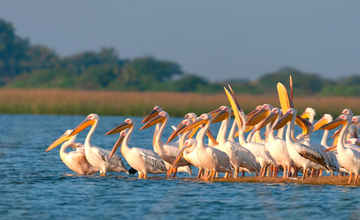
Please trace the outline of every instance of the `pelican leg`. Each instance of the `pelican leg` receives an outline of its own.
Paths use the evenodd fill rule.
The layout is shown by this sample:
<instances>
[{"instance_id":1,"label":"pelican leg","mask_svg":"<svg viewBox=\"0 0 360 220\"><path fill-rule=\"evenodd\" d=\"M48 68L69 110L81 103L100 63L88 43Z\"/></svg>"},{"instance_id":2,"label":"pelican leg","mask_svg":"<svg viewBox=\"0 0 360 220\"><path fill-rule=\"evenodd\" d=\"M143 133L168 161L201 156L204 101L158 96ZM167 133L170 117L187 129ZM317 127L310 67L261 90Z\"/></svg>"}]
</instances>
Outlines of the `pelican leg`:
<instances>
[{"instance_id":1,"label":"pelican leg","mask_svg":"<svg viewBox=\"0 0 360 220\"><path fill-rule=\"evenodd\" d=\"M322 177L323 170L320 170L319 173L319 175L317 176Z\"/></svg>"},{"instance_id":2,"label":"pelican leg","mask_svg":"<svg viewBox=\"0 0 360 220\"><path fill-rule=\"evenodd\" d=\"M216 176L215 177L217 178L219 174L219 172L216 172Z\"/></svg>"},{"instance_id":3,"label":"pelican leg","mask_svg":"<svg viewBox=\"0 0 360 220\"><path fill-rule=\"evenodd\" d=\"M303 173L302 180L304 180L307 174L307 172L308 170L304 168Z\"/></svg>"},{"instance_id":4,"label":"pelican leg","mask_svg":"<svg viewBox=\"0 0 360 220\"><path fill-rule=\"evenodd\" d=\"M283 169L283 178L287 178L286 177L287 166L284 166Z\"/></svg>"},{"instance_id":5,"label":"pelican leg","mask_svg":"<svg viewBox=\"0 0 360 220\"><path fill-rule=\"evenodd\" d=\"M354 184L355 186L358 179L358 174L355 174Z\"/></svg>"},{"instance_id":6,"label":"pelican leg","mask_svg":"<svg viewBox=\"0 0 360 220\"><path fill-rule=\"evenodd\" d=\"M334 177L334 173L335 172L331 171L331 177Z\"/></svg>"},{"instance_id":7,"label":"pelican leg","mask_svg":"<svg viewBox=\"0 0 360 220\"><path fill-rule=\"evenodd\" d=\"M211 181L213 181L216 173L217 172L213 171L211 177L212 175Z\"/></svg>"},{"instance_id":8,"label":"pelican leg","mask_svg":"<svg viewBox=\"0 0 360 220\"><path fill-rule=\"evenodd\" d=\"M100 170L100 176L106 176L106 172L104 172Z\"/></svg>"},{"instance_id":9,"label":"pelican leg","mask_svg":"<svg viewBox=\"0 0 360 220\"><path fill-rule=\"evenodd\" d=\"M173 168L175 169L174 172L173 176L175 179L175 177L177 173L177 168Z\"/></svg>"},{"instance_id":10,"label":"pelican leg","mask_svg":"<svg viewBox=\"0 0 360 220\"><path fill-rule=\"evenodd\" d=\"M210 171L210 172L209 176L208 174L205 180L206 181L208 181L211 176L213 171Z\"/></svg>"},{"instance_id":11,"label":"pelican leg","mask_svg":"<svg viewBox=\"0 0 360 220\"><path fill-rule=\"evenodd\" d=\"M147 179L147 174L143 174L143 178L146 179Z\"/></svg>"},{"instance_id":12,"label":"pelican leg","mask_svg":"<svg viewBox=\"0 0 360 220\"><path fill-rule=\"evenodd\" d=\"M200 179L202 177L203 173L203 168L199 168L198 177L197 175L196 179Z\"/></svg>"},{"instance_id":13,"label":"pelican leg","mask_svg":"<svg viewBox=\"0 0 360 220\"><path fill-rule=\"evenodd\" d=\"M349 180L348 179L348 184L351 184L352 175L354 174L350 173Z\"/></svg>"},{"instance_id":14,"label":"pelican leg","mask_svg":"<svg viewBox=\"0 0 360 220\"><path fill-rule=\"evenodd\" d=\"M140 172L138 172L138 179L142 179L142 173Z\"/></svg>"},{"instance_id":15,"label":"pelican leg","mask_svg":"<svg viewBox=\"0 0 360 220\"><path fill-rule=\"evenodd\" d=\"M228 178L229 177L229 173L225 173L224 176L224 178Z\"/></svg>"},{"instance_id":16,"label":"pelican leg","mask_svg":"<svg viewBox=\"0 0 360 220\"><path fill-rule=\"evenodd\" d=\"M273 168L271 166L269 170L268 168L266 173L268 174L266 174L268 178L270 174L270 170Z\"/></svg>"},{"instance_id":17,"label":"pelican leg","mask_svg":"<svg viewBox=\"0 0 360 220\"><path fill-rule=\"evenodd\" d=\"M245 171L242 171L242 177L245 177Z\"/></svg>"},{"instance_id":18,"label":"pelican leg","mask_svg":"<svg viewBox=\"0 0 360 220\"><path fill-rule=\"evenodd\" d=\"M238 166L237 168L236 166L235 169L234 178L238 178L239 170Z\"/></svg>"}]
</instances>

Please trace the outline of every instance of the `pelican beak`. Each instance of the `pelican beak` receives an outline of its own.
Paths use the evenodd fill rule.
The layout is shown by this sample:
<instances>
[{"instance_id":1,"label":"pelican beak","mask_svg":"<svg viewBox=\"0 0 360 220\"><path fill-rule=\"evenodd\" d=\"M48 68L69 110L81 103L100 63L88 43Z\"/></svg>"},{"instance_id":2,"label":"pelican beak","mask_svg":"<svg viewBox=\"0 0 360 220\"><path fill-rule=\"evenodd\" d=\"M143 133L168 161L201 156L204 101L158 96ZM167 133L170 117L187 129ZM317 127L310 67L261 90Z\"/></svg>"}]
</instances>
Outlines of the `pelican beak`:
<instances>
[{"instance_id":1,"label":"pelican beak","mask_svg":"<svg viewBox=\"0 0 360 220\"><path fill-rule=\"evenodd\" d=\"M280 119L276 125L275 125L273 129L277 130L285 126L287 123L288 122L293 118L293 115L287 112L285 113L287 114L283 114L285 115L281 118Z\"/></svg>"},{"instance_id":2,"label":"pelican beak","mask_svg":"<svg viewBox=\"0 0 360 220\"><path fill-rule=\"evenodd\" d=\"M256 131L260 130L265 127L265 126L271 122L274 122L278 116L279 115L273 112L270 112L268 116L265 119L256 130Z\"/></svg>"},{"instance_id":3,"label":"pelican beak","mask_svg":"<svg viewBox=\"0 0 360 220\"><path fill-rule=\"evenodd\" d=\"M213 118L217 115L222 111L219 107L218 109L214 110L208 113L211 114L212 118Z\"/></svg>"},{"instance_id":4,"label":"pelican beak","mask_svg":"<svg viewBox=\"0 0 360 220\"><path fill-rule=\"evenodd\" d=\"M279 94L279 99L283 112L287 112L288 109L292 106L291 101L285 86L281 83L280 82L277 84L278 96Z\"/></svg>"},{"instance_id":5,"label":"pelican beak","mask_svg":"<svg viewBox=\"0 0 360 220\"><path fill-rule=\"evenodd\" d=\"M109 159L112 157L123 141L126 134L124 131L123 133L121 133L111 152L109 156Z\"/></svg>"},{"instance_id":6,"label":"pelican beak","mask_svg":"<svg viewBox=\"0 0 360 220\"><path fill-rule=\"evenodd\" d=\"M147 122L159 114L159 112L155 110L153 110L147 115L146 115L142 121L142 123L146 123Z\"/></svg>"},{"instance_id":7,"label":"pelican beak","mask_svg":"<svg viewBox=\"0 0 360 220\"><path fill-rule=\"evenodd\" d=\"M299 116L302 117L304 119L309 119L310 117L309 113L305 111L306 112L304 112Z\"/></svg>"},{"instance_id":8,"label":"pelican beak","mask_svg":"<svg viewBox=\"0 0 360 220\"><path fill-rule=\"evenodd\" d=\"M126 122L123 123L111 130L104 135L110 135L118 133L128 128L130 129L133 125Z\"/></svg>"},{"instance_id":9,"label":"pelican beak","mask_svg":"<svg viewBox=\"0 0 360 220\"><path fill-rule=\"evenodd\" d=\"M214 116L212 122L213 124L216 123L220 122L224 120L229 117L229 113L227 111L221 110L219 113Z\"/></svg>"},{"instance_id":10,"label":"pelican beak","mask_svg":"<svg viewBox=\"0 0 360 220\"><path fill-rule=\"evenodd\" d=\"M337 145L333 145L335 146L330 147L323 151L326 151L324 152L332 151L336 151L337 149Z\"/></svg>"},{"instance_id":11,"label":"pelican beak","mask_svg":"<svg viewBox=\"0 0 360 220\"><path fill-rule=\"evenodd\" d=\"M333 141L333 145L337 145L338 139L339 139L339 135L335 136Z\"/></svg>"},{"instance_id":12,"label":"pelican beak","mask_svg":"<svg viewBox=\"0 0 360 220\"><path fill-rule=\"evenodd\" d=\"M253 111L246 115L247 117L248 118L249 118L256 114L259 110L260 109L255 108Z\"/></svg>"},{"instance_id":13,"label":"pelican beak","mask_svg":"<svg viewBox=\"0 0 360 220\"><path fill-rule=\"evenodd\" d=\"M47 148L45 152L47 152L56 147L65 141L69 140L70 138L71 140L71 137L65 134L64 134L55 141Z\"/></svg>"},{"instance_id":14,"label":"pelican beak","mask_svg":"<svg viewBox=\"0 0 360 220\"><path fill-rule=\"evenodd\" d=\"M232 108L234 113L237 125L240 128L243 124L244 123L241 118L240 114L243 113L243 112L238 102L234 93L229 84L229 89L230 89L232 93L230 93L224 86L224 89L225 91Z\"/></svg>"},{"instance_id":15,"label":"pelican beak","mask_svg":"<svg viewBox=\"0 0 360 220\"><path fill-rule=\"evenodd\" d=\"M338 117L338 118L324 125L319 128L321 130L331 130L336 128L341 125L344 125L346 122L342 119Z\"/></svg>"},{"instance_id":16,"label":"pelican beak","mask_svg":"<svg viewBox=\"0 0 360 220\"><path fill-rule=\"evenodd\" d=\"M162 115L157 115L157 116L153 118L149 121L141 128L138 130L142 130L150 127L156 124L161 122L162 124L165 120L165 117L161 116Z\"/></svg>"},{"instance_id":17,"label":"pelican beak","mask_svg":"<svg viewBox=\"0 0 360 220\"><path fill-rule=\"evenodd\" d=\"M210 130L211 129L209 129L206 134L208 137L209 138L217 145L218 145L218 143L214 137L213 136Z\"/></svg>"},{"instance_id":18,"label":"pelican beak","mask_svg":"<svg viewBox=\"0 0 360 220\"><path fill-rule=\"evenodd\" d=\"M180 133L181 133L181 134L186 132L201 125L209 122L208 120L204 120L204 119L199 118L193 122L185 127Z\"/></svg>"},{"instance_id":19,"label":"pelican beak","mask_svg":"<svg viewBox=\"0 0 360 220\"><path fill-rule=\"evenodd\" d=\"M172 132L172 133L169 137L166 143L169 143L171 141L180 134L180 132L187 126L185 125L181 122L177 127L178 128L177 130Z\"/></svg>"},{"instance_id":20,"label":"pelican beak","mask_svg":"<svg viewBox=\"0 0 360 220\"><path fill-rule=\"evenodd\" d=\"M307 121L301 117L300 116L296 116L296 121L295 119L296 124L300 126L300 127L303 131L302 134L307 134L311 131L310 130L311 123Z\"/></svg>"},{"instance_id":21,"label":"pelican beak","mask_svg":"<svg viewBox=\"0 0 360 220\"><path fill-rule=\"evenodd\" d=\"M316 131L317 130L324 125L328 123L328 122L329 121L324 118L320 119L314 126L313 132L314 131Z\"/></svg>"},{"instance_id":22,"label":"pelican beak","mask_svg":"<svg viewBox=\"0 0 360 220\"><path fill-rule=\"evenodd\" d=\"M339 129L336 131L335 132L331 137L332 138L339 137L340 133L342 129L341 127L340 129Z\"/></svg>"},{"instance_id":23,"label":"pelican beak","mask_svg":"<svg viewBox=\"0 0 360 220\"><path fill-rule=\"evenodd\" d=\"M247 126L250 125L254 126L255 125L259 123L265 118L268 116L269 112L269 110L262 108L260 110L249 119L245 125Z\"/></svg>"},{"instance_id":24,"label":"pelican beak","mask_svg":"<svg viewBox=\"0 0 360 220\"><path fill-rule=\"evenodd\" d=\"M70 137L75 135L79 133L89 126L92 125L96 124L95 123L95 121L87 118L82 122L71 132L69 136L70 136Z\"/></svg>"}]
</instances>

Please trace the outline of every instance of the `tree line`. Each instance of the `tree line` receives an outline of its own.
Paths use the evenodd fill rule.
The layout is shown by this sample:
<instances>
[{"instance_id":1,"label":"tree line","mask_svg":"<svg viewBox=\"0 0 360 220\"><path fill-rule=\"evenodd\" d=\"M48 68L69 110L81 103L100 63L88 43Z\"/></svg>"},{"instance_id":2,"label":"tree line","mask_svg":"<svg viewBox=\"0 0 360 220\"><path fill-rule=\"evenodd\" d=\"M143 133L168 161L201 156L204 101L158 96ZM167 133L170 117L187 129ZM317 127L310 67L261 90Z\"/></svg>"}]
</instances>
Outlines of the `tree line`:
<instances>
[{"instance_id":1,"label":"tree line","mask_svg":"<svg viewBox=\"0 0 360 220\"><path fill-rule=\"evenodd\" d=\"M179 64L173 61L159 60L150 56L128 59L121 58L117 50L111 47L105 47L97 51L85 51L70 56L60 57L57 52L44 45L32 45L29 39L16 35L14 25L0 18L0 87L15 88L54 88L102 90L137 91L157 91L214 93L223 92L223 86L230 82L235 91L240 93L259 94L276 93L276 82L288 82L288 75L292 75L294 82L294 90L296 94L307 95L318 94L326 96L334 95L345 96L356 96L360 94L360 75L355 75L339 80L322 79L319 74L301 72L293 68L285 67L273 72L264 74L256 80L251 81L244 79L231 79L220 82L210 82L206 79L195 74L185 73Z\"/></svg>"}]
</instances>

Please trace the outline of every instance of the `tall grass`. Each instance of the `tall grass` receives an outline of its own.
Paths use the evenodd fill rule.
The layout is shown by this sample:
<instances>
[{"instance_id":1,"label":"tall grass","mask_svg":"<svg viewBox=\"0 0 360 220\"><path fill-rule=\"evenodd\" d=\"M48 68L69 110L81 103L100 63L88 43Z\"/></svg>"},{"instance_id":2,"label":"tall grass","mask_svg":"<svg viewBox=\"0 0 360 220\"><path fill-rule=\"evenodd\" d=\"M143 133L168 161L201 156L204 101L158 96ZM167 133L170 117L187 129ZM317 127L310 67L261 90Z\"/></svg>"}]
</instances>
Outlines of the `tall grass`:
<instances>
[{"instance_id":1,"label":"tall grass","mask_svg":"<svg viewBox=\"0 0 360 220\"><path fill-rule=\"evenodd\" d=\"M67 114L86 115L90 113L96 113L100 115L118 115L141 116L145 115L150 112L155 105L161 106L165 110L172 116L183 116L190 111L199 114L213 110L222 105L230 105L225 93L219 94L174 93L160 92L124 92L102 91L88 91L70 90L52 89L48 90L44 89L0 89L0 113L42 114ZM319 97L315 96L307 97L296 97L295 95L294 100L295 108L301 113L306 107L313 107L317 112L317 116L320 117L325 113L329 113L336 117L344 108L349 108L355 113L360 113L360 98L338 97ZM279 101L277 96L238 94L237 97L241 106L245 112L249 112L257 106L261 104L268 103L276 107L279 107Z\"/></svg>"}]
</instances>

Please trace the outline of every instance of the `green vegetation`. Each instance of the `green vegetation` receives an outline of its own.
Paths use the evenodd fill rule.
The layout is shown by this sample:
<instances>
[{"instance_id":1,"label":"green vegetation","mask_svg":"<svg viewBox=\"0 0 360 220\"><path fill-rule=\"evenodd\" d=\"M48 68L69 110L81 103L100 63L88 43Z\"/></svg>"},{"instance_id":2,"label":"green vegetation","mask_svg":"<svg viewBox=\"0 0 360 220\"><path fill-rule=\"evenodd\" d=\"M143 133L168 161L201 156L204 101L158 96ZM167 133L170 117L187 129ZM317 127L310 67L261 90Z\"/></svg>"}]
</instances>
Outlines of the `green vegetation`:
<instances>
[{"instance_id":1,"label":"green vegetation","mask_svg":"<svg viewBox=\"0 0 360 220\"><path fill-rule=\"evenodd\" d=\"M276 82L282 82L288 87L289 75L292 75L294 82L294 94L307 96L316 94L322 96L360 96L360 75L355 75L338 81L322 79L318 74L308 73L303 73L295 69L287 67L270 73L266 73L256 80L252 81L241 79L232 79L221 82L211 83L207 80L194 74L186 73L182 70L180 65L172 61L159 60L151 56L132 59L123 59L114 48L103 48L98 51L86 51L62 58L53 50L43 45L32 45L29 40L16 35L12 24L0 18L0 87L9 88L42 88L46 89L55 88L82 90L135 91L153 91L210 93L222 93L224 84L230 83L236 92L246 94L276 94Z\"/></svg>"}]
</instances>

